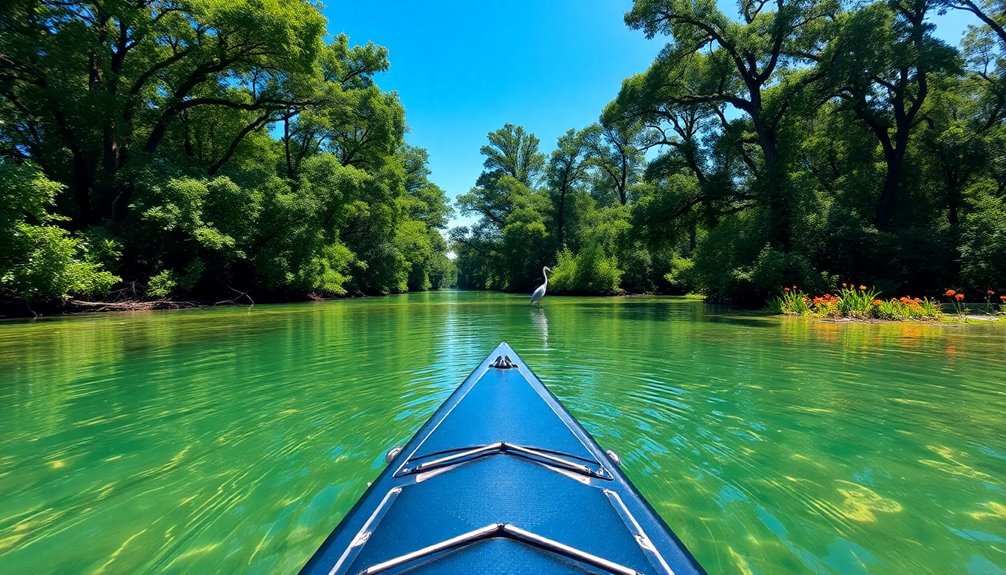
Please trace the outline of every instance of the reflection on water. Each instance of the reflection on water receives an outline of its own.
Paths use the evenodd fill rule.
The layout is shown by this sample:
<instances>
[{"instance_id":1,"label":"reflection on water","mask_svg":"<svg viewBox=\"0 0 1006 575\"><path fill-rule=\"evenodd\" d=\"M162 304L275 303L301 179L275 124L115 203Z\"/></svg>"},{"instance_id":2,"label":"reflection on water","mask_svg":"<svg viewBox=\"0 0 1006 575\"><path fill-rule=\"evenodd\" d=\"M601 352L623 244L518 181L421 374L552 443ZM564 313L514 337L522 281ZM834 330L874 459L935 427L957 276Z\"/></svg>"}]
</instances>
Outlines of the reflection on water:
<instances>
[{"instance_id":1,"label":"reflection on water","mask_svg":"<svg viewBox=\"0 0 1006 575\"><path fill-rule=\"evenodd\" d=\"M544 307L536 307L531 309L532 323L540 334L543 348L548 350L548 322L546 313Z\"/></svg>"},{"instance_id":2,"label":"reflection on water","mask_svg":"<svg viewBox=\"0 0 1006 575\"><path fill-rule=\"evenodd\" d=\"M387 447L403 443L496 343L508 340L603 446L622 453L624 470L711 573L1003 573L1006 569L1005 334L988 326L829 323L732 314L675 298L547 299L538 311L522 297L491 294L439 293L314 304L93 316L0 325L0 573L293 572L305 561L380 470Z\"/></svg>"}]
</instances>

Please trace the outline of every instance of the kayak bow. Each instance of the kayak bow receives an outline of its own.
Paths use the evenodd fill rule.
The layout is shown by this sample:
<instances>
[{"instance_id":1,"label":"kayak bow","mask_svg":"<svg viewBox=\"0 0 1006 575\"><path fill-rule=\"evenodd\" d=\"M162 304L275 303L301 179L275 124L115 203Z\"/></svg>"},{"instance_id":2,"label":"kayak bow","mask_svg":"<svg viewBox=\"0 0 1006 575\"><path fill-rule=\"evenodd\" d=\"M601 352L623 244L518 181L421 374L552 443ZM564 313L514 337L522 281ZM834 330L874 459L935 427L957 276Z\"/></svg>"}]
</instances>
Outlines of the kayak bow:
<instances>
[{"instance_id":1,"label":"kayak bow","mask_svg":"<svg viewBox=\"0 0 1006 575\"><path fill-rule=\"evenodd\" d=\"M394 458L300 572L310 575L401 573L590 573L690 575L704 573L693 557L624 476L611 456L605 453L506 343L501 344L483 361Z\"/></svg>"}]
</instances>

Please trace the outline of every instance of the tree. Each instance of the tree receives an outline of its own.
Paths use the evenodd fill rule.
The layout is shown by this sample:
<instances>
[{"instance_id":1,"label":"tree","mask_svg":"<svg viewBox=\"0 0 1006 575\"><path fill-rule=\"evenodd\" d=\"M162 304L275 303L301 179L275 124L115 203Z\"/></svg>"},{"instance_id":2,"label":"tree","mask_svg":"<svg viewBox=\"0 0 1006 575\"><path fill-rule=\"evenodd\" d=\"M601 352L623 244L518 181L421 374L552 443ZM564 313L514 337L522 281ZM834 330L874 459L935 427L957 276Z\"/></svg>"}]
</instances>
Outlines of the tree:
<instances>
[{"instance_id":1,"label":"tree","mask_svg":"<svg viewBox=\"0 0 1006 575\"><path fill-rule=\"evenodd\" d=\"M879 141L887 169L876 206L874 222L878 229L885 230L890 227L897 209L902 186L909 141L930 90L930 78L941 73L955 74L960 72L956 52L932 36L932 25L925 21L932 4L927 0L900 0L892 3L875 3L842 16L837 34L826 51L825 62L819 70L837 83L836 96L868 126Z\"/></svg>"},{"instance_id":2,"label":"tree","mask_svg":"<svg viewBox=\"0 0 1006 575\"><path fill-rule=\"evenodd\" d=\"M678 83L689 63L706 50L711 65L698 67L709 77L697 83L704 91L671 91L675 104L709 104L733 108L746 116L753 134L744 142L757 145L761 157L749 164L757 179L760 194L769 214L767 226L770 243L777 249L788 250L792 241L793 202L787 167L780 139L780 130L797 94L818 79L819 75L798 72L797 68L808 48L815 45L823 23L837 10L837 4L829 1L809 0L765 2L742 2L739 6L741 22L733 21L721 12L712 0L637 0L624 19L631 28L643 30L649 39L660 33L670 36L671 42L658 58L666 62L660 68L668 72L665 82ZM687 83L681 87L691 87L697 84Z\"/></svg>"},{"instance_id":3,"label":"tree","mask_svg":"<svg viewBox=\"0 0 1006 575\"><path fill-rule=\"evenodd\" d=\"M305 106L289 107L282 116L284 153L287 178L296 179L301 164L305 158L322 151L333 137L332 130L348 131L338 123L339 118L347 116L361 133L353 133L359 144L366 143L381 149L389 138L403 131L403 113L396 99L377 102L379 92L375 93L373 75L388 69L388 50L371 42L363 46L349 46L349 37L341 33L332 43L323 47L320 54L321 80L314 85L318 93L314 101ZM362 100L373 108L364 113L354 113L352 106ZM384 121L376 130L366 128L367 117ZM345 143L351 142L350 134L345 134L341 140ZM343 146L349 151L360 146Z\"/></svg>"},{"instance_id":4,"label":"tree","mask_svg":"<svg viewBox=\"0 0 1006 575\"><path fill-rule=\"evenodd\" d=\"M249 290L280 298L425 289L449 281L453 274L441 232L451 214L444 192L428 179L426 151L404 146L405 116L397 94L380 90L373 76L389 67L387 50L372 43L353 47L346 36L324 37L325 21L315 5L305 0L144 0L140 1L14 0L0 6L0 163L38 165L55 197L31 228L60 257L34 257L37 273L55 277L74 266L81 277L101 278L101 263L153 296L214 297ZM30 197L37 186L19 186L12 191L17 202ZM26 298L42 297L42 291L15 290ZM84 293L79 286L62 293Z\"/></svg>"},{"instance_id":5,"label":"tree","mask_svg":"<svg viewBox=\"0 0 1006 575\"><path fill-rule=\"evenodd\" d=\"M588 150L590 165L597 168L595 175L596 197L605 200L606 205L612 199L622 206L629 202L629 188L637 182L641 174L644 162L644 156L636 144L640 126L635 122L626 122L620 118L614 121L610 120L590 126L583 131L584 144Z\"/></svg>"},{"instance_id":6,"label":"tree","mask_svg":"<svg viewBox=\"0 0 1006 575\"><path fill-rule=\"evenodd\" d=\"M475 186L468 193L458 196L457 204L462 214L480 216L480 220L472 227L453 230L451 234L451 247L458 253L459 283L462 287L509 289L525 289L534 276L530 271L548 259L549 235L546 214L551 211L548 197L530 187L545 166L545 157L538 149L538 139L521 127L508 124L488 135L489 143L480 149L485 158L484 169Z\"/></svg>"},{"instance_id":7,"label":"tree","mask_svg":"<svg viewBox=\"0 0 1006 575\"><path fill-rule=\"evenodd\" d=\"M245 118L227 136L230 142L210 164L210 173L218 170L247 135L309 99L325 21L315 8L303 0L280 0L268 3L240 0L181 3L169 0L106 4L71 0L15 1L0 24L0 92L17 114L10 136L18 153L28 155L52 176L67 174L75 226L79 229L107 218L121 221L130 202L131 187L120 183L119 173L139 158L157 153L173 128L184 132L188 117L203 108L245 111ZM184 133L179 139L183 154L190 152Z\"/></svg>"},{"instance_id":8,"label":"tree","mask_svg":"<svg viewBox=\"0 0 1006 575\"><path fill-rule=\"evenodd\" d=\"M981 20L984 25L996 36L1001 44L1006 45L1006 3L1002 0L939 0L938 5L941 12L951 9L970 12Z\"/></svg>"},{"instance_id":9,"label":"tree","mask_svg":"<svg viewBox=\"0 0 1006 575\"><path fill-rule=\"evenodd\" d=\"M569 209L568 198L583 185L590 165L586 160L587 148L585 140L586 130L579 132L571 128L557 140L557 148L550 156L546 172L546 179L553 205L553 217L556 228L556 247L561 249L565 243L564 227Z\"/></svg>"},{"instance_id":10,"label":"tree","mask_svg":"<svg viewBox=\"0 0 1006 575\"><path fill-rule=\"evenodd\" d=\"M485 157L483 174L479 179L478 185L486 185L489 180L497 179L504 175L508 175L529 188L534 186L545 165L545 155L538 151L539 141L535 134L526 133L523 127L507 123L501 128L488 134L489 144L482 146L480 151Z\"/></svg>"}]
</instances>

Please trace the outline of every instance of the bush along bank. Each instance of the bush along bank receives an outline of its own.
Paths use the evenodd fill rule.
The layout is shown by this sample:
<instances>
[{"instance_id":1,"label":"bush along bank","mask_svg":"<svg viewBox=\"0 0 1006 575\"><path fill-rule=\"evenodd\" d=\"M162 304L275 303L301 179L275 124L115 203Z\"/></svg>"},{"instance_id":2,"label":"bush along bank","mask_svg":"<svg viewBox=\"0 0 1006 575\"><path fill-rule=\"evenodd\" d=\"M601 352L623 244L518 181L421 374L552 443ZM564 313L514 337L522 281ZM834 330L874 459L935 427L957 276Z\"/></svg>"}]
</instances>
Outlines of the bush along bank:
<instances>
[{"instance_id":1,"label":"bush along bank","mask_svg":"<svg viewBox=\"0 0 1006 575\"><path fill-rule=\"evenodd\" d=\"M796 285L784 287L781 295L770 301L768 310L778 314L833 318L896 320L939 320L949 315L963 318L978 316L987 319L998 319L1006 317L1006 293L998 294L993 290L985 290L983 303L968 303L964 292L948 288L944 294L946 303L936 299L912 297L908 295L883 299L880 292L869 286L844 283L833 292L813 296L802 291Z\"/></svg>"}]
</instances>

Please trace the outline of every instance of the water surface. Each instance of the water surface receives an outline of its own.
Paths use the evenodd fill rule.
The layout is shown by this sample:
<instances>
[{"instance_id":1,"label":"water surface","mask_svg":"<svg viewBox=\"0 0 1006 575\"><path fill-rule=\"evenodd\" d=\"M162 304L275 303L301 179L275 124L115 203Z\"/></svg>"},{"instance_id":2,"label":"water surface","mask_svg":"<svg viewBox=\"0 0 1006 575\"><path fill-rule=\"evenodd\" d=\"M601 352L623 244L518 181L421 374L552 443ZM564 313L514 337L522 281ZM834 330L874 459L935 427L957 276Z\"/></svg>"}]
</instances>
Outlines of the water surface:
<instances>
[{"instance_id":1,"label":"water surface","mask_svg":"<svg viewBox=\"0 0 1006 575\"><path fill-rule=\"evenodd\" d=\"M528 306L526 298L496 294L449 292L310 304L105 315L0 323L0 573L122 573L295 572L379 473L388 447L403 443L498 342L508 340L598 441L622 454L623 469L710 573L1002 574L1006 565L1006 331L987 326L835 323L733 314L678 298L546 298L540 310Z\"/></svg>"}]
</instances>

